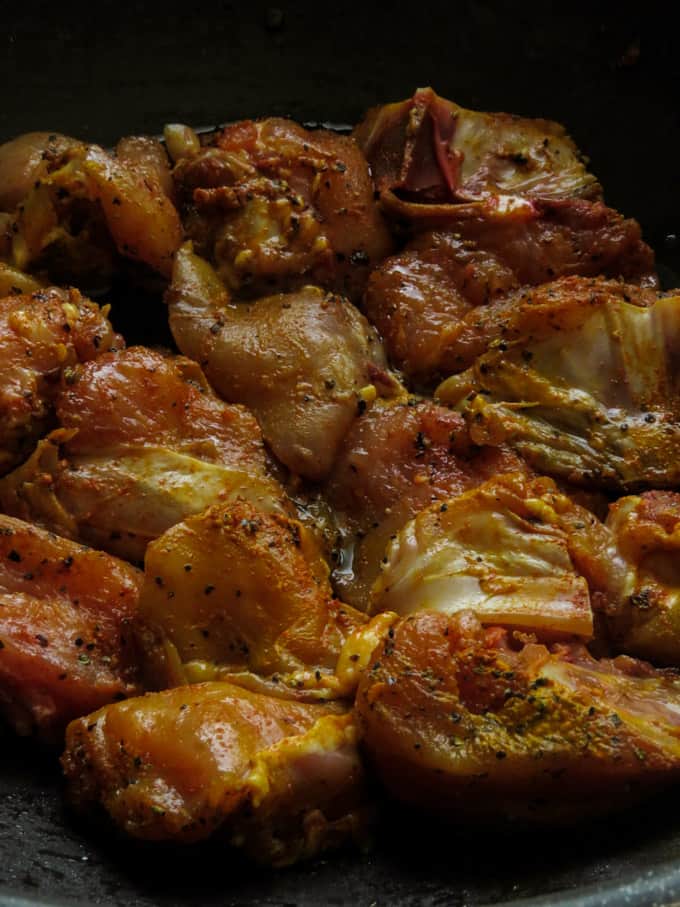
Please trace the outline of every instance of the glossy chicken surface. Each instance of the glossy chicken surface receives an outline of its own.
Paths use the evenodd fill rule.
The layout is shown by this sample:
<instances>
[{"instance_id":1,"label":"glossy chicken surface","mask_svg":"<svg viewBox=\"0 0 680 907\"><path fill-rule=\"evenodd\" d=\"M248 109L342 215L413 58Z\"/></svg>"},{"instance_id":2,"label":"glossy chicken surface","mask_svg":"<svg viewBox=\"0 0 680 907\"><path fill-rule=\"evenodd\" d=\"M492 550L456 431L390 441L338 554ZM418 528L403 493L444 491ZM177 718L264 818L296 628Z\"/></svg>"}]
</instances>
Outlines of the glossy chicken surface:
<instances>
[{"instance_id":1,"label":"glossy chicken surface","mask_svg":"<svg viewBox=\"0 0 680 907\"><path fill-rule=\"evenodd\" d=\"M390 539L418 512L432 503L458 494L497 474L525 469L523 462L508 449L501 447L480 447L471 442L468 430L460 415L426 400L412 400L373 406L357 419L342 446L332 474L323 492L334 512L337 537L332 555L335 566L333 577L336 588L342 598L361 610L368 609L370 589L378 574Z\"/></svg>"},{"instance_id":2,"label":"glossy chicken surface","mask_svg":"<svg viewBox=\"0 0 680 907\"><path fill-rule=\"evenodd\" d=\"M201 134L175 121L158 138L125 135L109 150L55 133L30 133L0 146L0 718L19 732L58 742L68 726L63 764L72 805L139 839L185 843L214 838L269 866L283 866L365 839L372 817L386 796L458 823L569 823L627 807L680 777L680 511L680 291L660 290L654 257L636 221L606 205L602 186L565 129L552 121L468 110L420 88L409 100L372 109L348 136L278 118L239 121ZM102 295L101 309L80 293Z\"/></svg>"},{"instance_id":3,"label":"glossy chicken surface","mask_svg":"<svg viewBox=\"0 0 680 907\"><path fill-rule=\"evenodd\" d=\"M213 262L226 286L239 295L262 296L311 283L355 298L363 289L370 267L390 251L392 243L374 199L374 190L367 163L353 139L324 130L309 131L288 120L273 118L232 124L213 136L205 147L184 149L173 171L179 197L184 202L187 231L199 253Z\"/></svg>"},{"instance_id":4,"label":"glossy chicken surface","mask_svg":"<svg viewBox=\"0 0 680 907\"><path fill-rule=\"evenodd\" d=\"M123 346L123 339L114 332L107 316L108 310L88 301L76 290L65 291L51 288L27 294L11 295L0 299L0 475L4 474L28 455L35 443L55 422L54 406L62 375L70 374L76 365L92 360L109 350Z\"/></svg>"},{"instance_id":5,"label":"glossy chicken surface","mask_svg":"<svg viewBox=\"0 0 680 907\"><path fill-rule=\"evenodd\" d=\"M627 657L596 661L582 644L561 644L549 648L496 629L484 630L469 612L454 616L426 612L406 618L388 631L360 682L357 705L366 753L391 795L442 814L475 821L517 819L533 822L557 822L623 807L650 788L675 781L680 770L680 677Z\"/></svg>"},{"instance_id":6,"label":"glossy chicken surface","mask_svg":"<svg viewBox=\"0 0 680 907\"><path fill-rule=\"evenodd\" d=\"M363 769L356 746L357 735L351 715L334 706L293 702L254 693L227 683L206 683L153 694L106 708L70 724L63 761L72 799L80 809L99 801L126 832L141 839L194 841L202 839L218 831L225 840L244 848L259 861L281 866L308 857L362 835L369 813L366 806Z\"/></svg>"},{"instance_id":7,"label":"glossy chicken surface","mask_svg":"<svg viewBox=\"0 0 680 907\"><path fill-rule=\"evenodd\" d=\"M173 527L148 547L145 565L145 582L140 601L141 634L149 686L161 688L197 679L217 679L243 673L243 683L257 683L256 674L279 691L319 688L321 695L332 695L333 673L342 647L350 632L366 620L363 615L333 599L326 565L315 537L299 522L285 515L268 513L243 499L224 505L218 505Z\"/></svg>"},{"instance_id":8,"label":"glossy chicken surface","mask_svg":"<svg viewBox=\"0 0 680 907\"><path fill-rule=\"evenodd\" d=\"M0 515L0 711L20 735L33 733L50 740L60 740L68 721L114 700L140 692L138 669L128 622L134 617L143 577L138 570L103 553L85 548L8 516Z\"/></svg>"},{"instance_id":9,"label":"glossy chicken surface","mask_svg":"<svg viewBox=\"0 0 680 907\"><path fill-rule=\"evenodd\" d=\"M593 276L602 274L652 285L653 259L644 250L638 225L601 206L589 206L582 202L555 203L542 218L515 224L487 223L482 217L477 223L453 224L450 232L425 232L407 246L406 250L385 260L371 275L364 300L365 313L382 334L390 360L417 384L429 388L437 378L461 369L465 361L460 350L461 339L485 312L481 307L507 297L512 299L521 286L543 284L565 275ZM652 291L628 287L628 294L650 299Z\"/></svg>"},{"instance_id":10,"label":"glossy chicken surface","mask_svg":"<svg viewBox=\"0 0 680 907\"><path fill-rule=\"evenodd\" d=\"M5 512L37 522L52 530L138 562L143 559L147 543L178 521L247 486L255 496L279 508L284 493L268 475L260 431L253 416L244 408L226 404L212 393L198 365L182 357L168 356L137 346L123 352L106 354L81 368L71 370L54 397L59 428L41 442L29 460L0 482L0 502Z\"/></svg>"},{"instance_id":11,"label":"glossy chicken surface","mask_svg":"<svg viewBox=\"0 0 680 907\"><path fill-rule=\"evenodd\" d=\"M461 407L477 443L507 442L538 470L578 483L623 490L639 487L671 487L680 481L678 450L680 439L677 363L680 333L680 296L662 296L652 300L621 284L595 279L566 278L486 307L460 336L462 355L476 356L470 369L446 380L436 392L441 401Z\"/></svg>"},{"instance_id":12,"label":"glossy chicken surface","mask_svg":"<svg viewBox=\"0 0 680 907\"><path fill-rule=\"evenodd\" d=\"M626 566L608 584L609 593L606 611L614 638L620 650L664 664L680 665L680 576L678 558L680 539L680 495L676 492L655 491L622 498L612 505L606 524L615 538L617 549Z\"/></svg>"},{"instance_id":13,"label":"glossy chicken surface","mask_svg":"<svg viewBox=\"0 0 680 907\"><path fill-rule=\"evenodd\" d=\"M75 282L92 290L101 290L110 284L120 256L139 262L167 277L170 273L172 257L182 238L182 229L178 213L166 192L169 186L162 147L150 139L121 143L119 155L111 155L96 145L87 145L74 139L54 134L30 133L0 147L0 206L13 216L10 263L23 270L47 272L52 280L68 283Z\"/></svg>"},{"instance_id":14,"label":"glossy chicken surface","mask_svg":"<svg viewBox=\"0 0 680 907\"><path fill-rule=\"evenodd\" d=\"M291 293L262 298L253 303L234 302L211 267L186 245L178 253L168 298L172 333L180 350L200 364L213 387L227 400L248 405L258 417L264 437L279 460L294 473L316 481L327 476L340 444L360 409L379 394L391 395L399 391L399 385L388 372L379 338L362 315L346 300L310 286Z\"/></svg>"}]
</instances>

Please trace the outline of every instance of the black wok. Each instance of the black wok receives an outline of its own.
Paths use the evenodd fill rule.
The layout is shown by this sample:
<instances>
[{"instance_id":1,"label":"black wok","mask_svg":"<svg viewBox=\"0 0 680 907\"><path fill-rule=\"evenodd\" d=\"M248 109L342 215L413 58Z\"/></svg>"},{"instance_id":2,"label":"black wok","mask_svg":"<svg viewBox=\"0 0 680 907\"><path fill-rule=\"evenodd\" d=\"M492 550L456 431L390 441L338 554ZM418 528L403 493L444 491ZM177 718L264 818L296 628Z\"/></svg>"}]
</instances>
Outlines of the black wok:
<instances>
[{"instance_id":1,"label":"black wok","mask_svg":"<svg viewBox=\"0 0 680 907\"><path fill-rule=\"evenodd\" d=\"M446 2L393 5L297 3L273 7L262 3L116 3L27 3L0 3L0 141L30 129L52 129L108 144L124 133L159 132L167 120L205 126L245 116L285 113L305 122L353 123L368 105L408 96L415 86L427 84L465 106L550 117L566 124L605 186L607 202L640 221L647 240L655 247L667 286L680 279L680 180L680 59L667 4L641 3L632 14L623 4L520 2ZM56 755L0 730L0 905L77 904L177 907L191 902L203 905L417 905L556 904L583 907L680 903L680 791L634 810L574 829L531 835L454 830L391 806L370 854L345 853L276 874L253 868L215 843L182 849L123 841L109 827L90 826L72 816L63 805ZM156 303L115 324L136 341L155 336L164 311Z\"/></svg>"}]
</instances>

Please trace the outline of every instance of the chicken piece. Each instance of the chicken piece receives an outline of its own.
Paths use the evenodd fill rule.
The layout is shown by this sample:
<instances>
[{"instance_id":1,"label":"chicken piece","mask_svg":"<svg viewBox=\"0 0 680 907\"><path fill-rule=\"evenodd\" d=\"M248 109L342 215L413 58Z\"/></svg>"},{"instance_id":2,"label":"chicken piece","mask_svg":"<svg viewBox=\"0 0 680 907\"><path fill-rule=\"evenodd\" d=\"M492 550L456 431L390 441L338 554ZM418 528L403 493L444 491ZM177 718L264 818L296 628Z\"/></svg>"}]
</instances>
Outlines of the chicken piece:
<instances>
[{"instance_id":1,"label":"chicken piece","mask_svg":"<svg viewBox=\"0 0 680 907\"><path fill-rule=\"evenodd\" d=\"M166 191L168 180L161 164L162 147L153 139L123 140L118 158L99 147L61 136L33 133L0 147L0 203L6 207L15 205L10 263L21 270L46 271L56 283L76 282L92 291L108 288L116 268L118 255L142 263L163 276L169 276L174 253L181 242L182 232L179 216Z\"/></svg>"},{"instance_id":2,"label":"chicken piece","mask_svg":"<svg viewBox=\"0 0 680 907\"><path fill-rule=\"evenodd\" d=\"M436 96L431 89L420 89L410 101L374 109L354 132L372 167L385 213L397 224L406 224L410 231L445 229L453 240L463 240L497 256L516 273L521 283L537 283L567 274L619 276L653 286L657 284L652 250L641 241L639 225L601 204L601 189L595 178L587 172L581 155L562 127L548 121L469 111Z\"/></svg>"},{"instance_id":3,"label":"chicken piece","mask_svg":"<svg viewBox=\"0 0 680 907\"><path fill-rule=\"evenodd\" d=\"M147 686L159 688L200 680L229 679L230 675L243 675L243 682L262 686L254 675L270 679L276 690L309 690L311 695L333 695L333 671L346 638L366 618L333 598L328 579L328 569L314 536L297 521L283 515L267 513L249 502L239 500L216 506L175 526L148 547L145 565L146 582L140 600L140 640L145 652Z\"/></svg>"},{"instance_id":4,"label":"chicken piece","mask_svg":"<svg viewBox=\"0 0 680 907\"><path fill-rule=\"evenodd\" d=\"M465 109L439 96L430 88L421 88L408 100L371 109L354 131L354 136L369 161L378 190L398 194L405 199L421 203L448 203L481 200L491 195L526 198L599 198L602 190L595 177L587 172L584 159L562 126L549 120L523 118L502 113L489 114Z\"/></svg>"},{"instance_id":5,"label":"chicken piece","mask_svg":"<svg viewBox=\"0 0 680 907\"><path fill-rule=\"evenodd\" d=\"M339 531L333 558L335 565L333 580L340 597L362 611L368 607L370 589L377 576L389 541L415 514L435 501L452 497L498 474L525 469L522 461L508 449L491 447L481 448L472 443L466 426L460 415L428 401L411 401L377 404L357 419L344 441L332 473L322 492L336 513Z\"/></svg>"},{"instance_id":6,"label":"chicken piece","mask_svg":"<svg viewBox=\"0 0 680 907\"><path fill-rule=\"evenodd\" d=\"M59 739L69 721L114 700L139 693L138 675L127 625L135 613L143 576L138 570L103 553L85 548L9 516L0 515L0 710L19 734L36 733L47 740Z\"/></svg>"},{"instance_id":7,"label":"chicken piece","mask_svg":"<svg viewBox=\"0 0 680 907\"><path fill-rule=\"evenodd\" d=\"M250 496L272 510L286 509L284 492L268 474L261 435L254 417L242 407L227 405L213 394L198 366L191 361L138 347L107 355L69 372L55 399L56 413L60 427L41 443L28 461L0 482L0 505L5 511L134 561L142 561L148 542L185 517L235 494Z\"/></svg>"},{"instance_id":8,"label":"chicken piece","mask_svg":"<svg viewBox=\"0 0 680 907\"><path fill-rule=\"evenodd\" d=\"M569 529L576 523L581 526L581 546L595 558L600 537L608 534L589 531L599 523L594 516L559 493L551 479L529 479L516 473L491 480L470 491L424 509L398 533L387 549L387 560L372 590L370 612L392 611L404 616L427 609L452 614L469 609L484 623L523 627L538 632L573 634L589 639L593 634L593 622L588 585L584 577L579 574L570 555Z\"/></svg>"},{"instance_id":9,"label":"chicken piece","mask_svg":"<svg viewBox=\"0 0 680 907\"><path fill-rule=\"evenodd\" d=\"M370 268L392 250L391 239L374 200L374 190L367 163L353 139L324 130L309 131L289 120L274 118L234 123L212 136L206 148L183 142L183 155L173 171L178 193L184 204L184 220L189 238L194 239L199 254L213 262L226 286L235 293L259 296L296 289L310 282L356 299L361 294Z\"/></svg>"},{"instance_id":10,"label":"chicken piece","mask_svg":"<svg viewBox=\"0 0 680 907\"><path fill-rule=\"evenodd\" d=\"M365 313L382 334L391 362L418 386L431 387L437 380L470 364L460 347L475 328L479 317L488 317L477 308L505 297L513 297L520 286L539 284L568 275L594 276L601 274L654 284L652 252L641 243L639 226L603 206L575 201L554 203L542 210L540 217L516 223L485 222L483 217L451 225L454 232L427 232L418 237L404 251L384 261L370 276L364 301ZM623 292L644 299L654 299L653 290L634 287L617 288L612 284L612 292Z\"/></svg>"},{"instance_id":11,"label":"chicken piece","mask_svg":"<svg viewBox=\"0 0 680 907\"><path fill-rule=\"evenodd\" d=\"M484 308L459 336L461 358L477 356L471 368L446 380L437 391L439 401L462 408L473 440L480 444L508 443L537 470L579 484L618 489L673 486L680 482L680 404L677 369L680 338L680 296L661 297L651 302L620 283L593 279L565 278Z\"/></svg>"},{"instance_id":12,"label":"chicken piece","mask_svg":"<svg viewBox=\"0 0 680 907\"><path fill-rule=\"evenodd\" d=\"M606 525L614 537L617 550L627 568L600 580L600 589L606 597L604 608L613 639L622 651L665 664L680 666L680 566L677 558L680 551L680 494L675 492L654 491L622 498L611 506Z\"/></svg>"},{"instance_id":13,"label":"chicken piece","mask_svg":"<svg viewBox=\"0 0 680 907\"><path fill-rule=\"evenodd\" d=\"M45 289L45 285L42 280L0 261L0 301L8 296L28 295Z\"/></svg>"},{"instance_id":14,"label":"chicken piece","mask_svg":"<svg viewBox=\"0 0 680 907\"><path fill-rule=\"evenodd\" d=\"M333 705L300 703L261 695L226 683L205 683L151 694L136 700L118 703L72 723L68 729L66 750L62 760L74 804L83 810L101 802L116 824L133 837L155 840L197 841L218 833L259 861L282 867L362 836L370 810L366 808L363 771L356 747L356 732L352 717Z\"/></svg>"},{"instance_id":15,"label":"chicken piece","mask_svg":"<svg viewBox=\"0 0 680 907\"><path fill-rule=\"evenodd\" d=\"M581 644L538 645L494 627L484 631L471 613L450 616L430 611L407 617L391 629L374 652L372 665L361 677L356 705L368 758L391 794L401 800L449 816L477 821L512 818L535 822L566 821L627 806L644 792L675 782L680 774L680 677L676 672L659 670L628 657L596 661Z\"/></svg>"},{"instance_id":16,"label":"chicken piece","mask_svg":"<svg viewBox=\"0 0 680 907\"><path fill-rule=\"evenodd\" d=\"M123 346L122 338L114 332L108 320L108 306L102 309L87 300L76 290L65 291L50 288L32 293L9 296L0 300L0 476L13 468L27 456L37 440L54 423L54 402L59 386L60 376L81 362L91 361L105 351Z\"/></svg>"},{"instance_id":17,"label":"chicken piece","mask_svg":"<svg viewBox=\"0 0 680 907\"><path fill-rule=\"evenodd\" d=\"M378 392L387 395L399 392L399 384L386 370L383 352L377 335L362 315L347 301L311 286L292 293L260 299L251 304L232 302L215 271L186 244L178 253L168 297L172 333L181 351L201 364L211 384L223 398L249 406L257 416L265 439L279 460L295 474L317 481L328 475L341 441L357 415Z\"/></svg>"}]
</instances>

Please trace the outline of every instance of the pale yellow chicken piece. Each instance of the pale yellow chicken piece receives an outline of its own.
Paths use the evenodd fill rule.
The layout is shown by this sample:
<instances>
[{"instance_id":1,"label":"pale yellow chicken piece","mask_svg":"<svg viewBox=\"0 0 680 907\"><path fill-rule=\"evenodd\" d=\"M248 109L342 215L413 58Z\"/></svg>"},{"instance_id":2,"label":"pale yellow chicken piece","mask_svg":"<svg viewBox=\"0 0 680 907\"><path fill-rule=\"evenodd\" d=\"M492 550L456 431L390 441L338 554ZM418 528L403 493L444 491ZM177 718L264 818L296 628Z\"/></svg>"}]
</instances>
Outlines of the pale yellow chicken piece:
<instances>
[{"instance_id":1,"label":"pale yellow chicken piece","mask_svg":"<svg viewBox=\"0 0 680 907\"><path fill-rule=\"evenodd\" d=\"M403 527L388 546L381 573L372 590L371 612L393 611L403 616L428 609L450 614L466 610L473 611L482 623L516 626L541 632L572 634L589 639L593 634L593 621L588 584L575 566L570 553L570 529L577 523L582 534L588 533L595 558L600 538L591 529L599 523L593 515L558 492L551 479L527 479L524 475L512 474L487 482L464 494L429 506Z\"/></svg>"},{"instance_id":2,"label":"pale yellow chicken piece","mask_svg":"<svg viewBox=\"0 0 680 907\"><path fill-rule=\"evenodd\" d=\"M367 809L363 770L356 746L357 736L352 717L339 706L296 702L261 695L227 683L205 683L156 693L107 708L72 723L68 729L66 751L62 759L73 804L84 810L101 802L116 824L133 837L155 840L198 841L217 833L259 861L281 867L363 836L371 810Z\"/></svg>"},{"instance_id":3,"label":"pale yellow chicken piece","mask_svg":"<svg viewBox=\"0 0 680 907\"><path fill-rule=\"evenodd\" d=\"M108 287L118 264L118 256L139 262L167 277L170 273L173 255L182 240L182 229L178 214L168 194L172 191L166 154L156 140L145 138L122 140L116 154L109 154L100 147L55 134L31 133L0 146L0 208L12 214L10 263L21 270L44 271L58 283L77 283L94 291Z\"/></svg>"},{"instance_id":4,"label":"pale yellow chicken piece","mask_svg":"<svg viewBox=\"0 0 680 907\"><path fill-rule=\"evenodd\" d=\"M180 350L200 364L213 387L228 401L248 405L257 416L265 439L278 459L294 473L313 480L323 479L329 472L341 442L358 413L380 394L389 395L399 392L399 385L388 372L379 338L364 317L347 300L327 294L317 287L304 287L297 292L260 299L252 303L233 302L215 271L186 244L177 254L168 298L171 330Z\"/></svg>"},{"instance_id":5,"label":"pale yellow chicken piece","mask_svg":"<svg viewBox=\"0 0 680 907\"><path fill-rule=\"evenodd\" d=\"M366 620L362 614L334 599L328 580L328 569L314 536L301 523L285 515L269 513L242 499L212 508L173 527L148 547L145 564L145 583L140 600L138 636L145 651L145 671L148 685L155 689L193 681L241 677L239 682L284 692L299 691L319 696L335 695L333 673L340 651L350 633Z\"/></svg>"}]
</instances>

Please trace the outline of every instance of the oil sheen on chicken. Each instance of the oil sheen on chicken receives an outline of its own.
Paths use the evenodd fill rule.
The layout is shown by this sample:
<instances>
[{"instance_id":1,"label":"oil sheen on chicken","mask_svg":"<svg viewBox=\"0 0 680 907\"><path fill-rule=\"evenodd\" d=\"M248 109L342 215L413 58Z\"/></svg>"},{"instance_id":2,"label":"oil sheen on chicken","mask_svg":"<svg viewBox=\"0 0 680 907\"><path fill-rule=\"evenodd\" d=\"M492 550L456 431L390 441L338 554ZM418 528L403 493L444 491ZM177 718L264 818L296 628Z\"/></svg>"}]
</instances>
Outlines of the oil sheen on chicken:
<instances>
[{"instance_id":1,"label":"oil sheen on chicken","mask_svg":"<svg viewBox=\"0 0 680 907\"><path fill-rule=\"evenodd\" d=\"M275 690L282 695L293 695L298 691L314 696L333 696L335 684L333 674L342 646L351 632L365 621L364 616L333 598L328 579L328 568L314 537L301 523L285 515L267 513L249 501L239 500L214 507L175 526L148 547L145 565L145 585L141 596L139 637L145 653L145 673L149 687L158 688L201 680L232 678L242 684Z\"/></svg>"},{"instance_id":2,"label":"oil sheen on chicken","mask_svg":"<svg viewBox=\"0 0 680 907\"><path fill-rule=\"evenodd\" d=\"M140 692L135 654L128 625L135 613L143 576L137 569L106 554L91 550L3 514L0 518L0 710L19 734L36 733L45 739L60 739L68 721L118 698Z\"/></svg>"},{"instance_id":3,"label":"oil sheen on chicken","mask_svg":"<svg viewBox=\"0 0 680 907\"><path fill-rule=\"evenodd\" d=\"M601 279L565 278L483 308L460 338L461 354L477 357L470 369L445 381L436 392L440 401L460 407L469 425L472 438L479 444L508 443L539 471L577 483L620 490L674 486L680 481L680 412L677 369L680 338L680 296L664 296L650 300L634 288Z\"/></svg>"},{"instance_id":4,"label":"oil sheen on chicken","mask_svg":"<svg viewBox=\"0 0 680 907\"><path fill-rule=\"evenodd\" d=\"M77 290L64 291L52 288L25 295L12 295L0 300L0 476L17 465L29 454L39 437L54 425L54 405L62 375L71 373L76 364L92 360L109 349L123 347L122 337L114 333L108 318L108 308L101 309L81 296Z\"/></svg>"},{"instance_id":5,"label":"oil sheen on chicken","mask_svg":"<svg viewBox=\"0 0 680 907\"><path fill-rule=\"evenodd\" d=\"M243 407L226 404L213 394L198 366L185 358L164 355L136 346L121 353L102 355L98 360L70 371L56 396L55 405L59 428L40 444L30 459L0 482L0 503L5 511L137 562L142 560L148 543L181 519L237 492L252 496L273 510L286 507L283 491L268 474L261 435L255 418Z\"/></svg>"},{"instance_id":6,"label":"oil sheen on chicken","mask_svg":"<svg viewBox=\"0 0 680 907\"><path fill-rule=\"evenodd\" d=\"M252 407L262 428L264 438L280 461L294 473L316 481L328 475L340 443L359 411L380 394L390 395L399 392L398 382L387 372L380 340L363 316L348 301L310 286L295 292L259 299L253 303L234 302L214 270L186 244L177 255L169 294L170 326L180 351L200 363L213 387L225 399Z\"/></svg>"},{"instance_id":7,"label":"oil sheen on chicken","mask_svg":"<svg viewBox=\"0 0 680 907\"><path fill-rule=\"evenodd\" d=\"M82 810L101 803L117 825L134 837L155 840L197 841L218 833L228 841L243 848L256 860L280 867L363 836L370 813L366 805L363 768L356 747L357 735L352 716L336 706L302 703L264 696L226 683L204 683L153 694L106 708L72 723L68 729L66 750L62 760L73 802Z\"/></svg>"},{"instance_id":8,"label":"oil sheen on chicken","mask_svg":"<svg viewBox=\"0 0 680 907\"><path fill-rule=\"evenodd\" d=\"M644 792L676 782L680 771L680 677L676 672L662 671L625 656L612 660L595 661L582 644L556 644L548 648L494 627L484 631L474 616L464 612L452 617L430 610L405 618L386 633L360 683L357 702L365 749L378 775L394 798L465 821L518 819L533 822L560 822L627 806Z\"/></svg>"}]
</instances>

